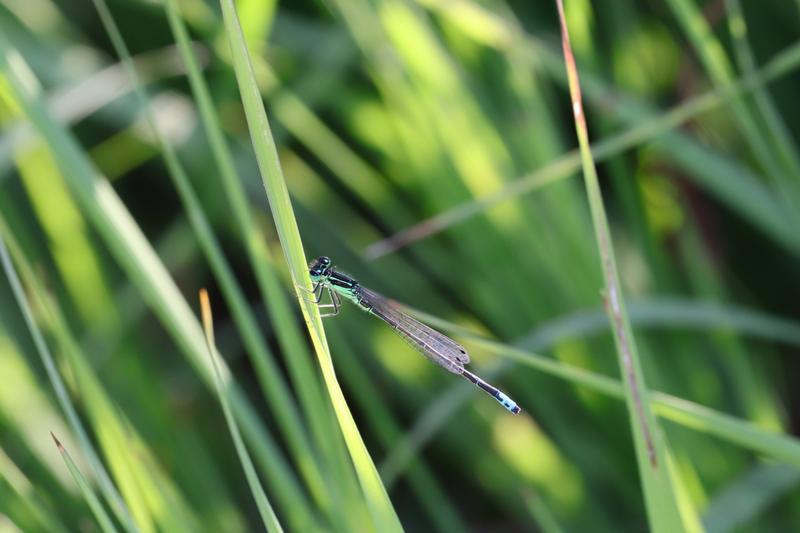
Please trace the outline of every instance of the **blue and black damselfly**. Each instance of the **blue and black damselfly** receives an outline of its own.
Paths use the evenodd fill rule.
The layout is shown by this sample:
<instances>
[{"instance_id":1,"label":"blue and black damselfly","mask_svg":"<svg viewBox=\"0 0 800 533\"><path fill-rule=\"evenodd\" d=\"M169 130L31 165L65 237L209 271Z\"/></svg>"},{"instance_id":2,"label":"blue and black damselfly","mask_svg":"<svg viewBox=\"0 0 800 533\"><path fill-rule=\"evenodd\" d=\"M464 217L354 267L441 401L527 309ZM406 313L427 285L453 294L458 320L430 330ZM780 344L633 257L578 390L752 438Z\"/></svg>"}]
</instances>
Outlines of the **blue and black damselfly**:
<instances>
[{"instance_id":1,"label":"blue and black damselfly","mask_svg":"<svg viewBox=\"0 0 800 533\"><path fill-rule=\"evenodd\" d=\"M432 361L452 373L460 375L494 398L509 411L516 414L521 411L520 407L507 395L478 376L465 369L464 365L470 363L470 358L463 346L446 336L420 322L401 310L389 299L361 285L355 279L334 269L329 257L321 256L310 264L309 273L313 286L314 303L327 310L322 317L337 315L340 311L342 298L349 300L363 310L381 319L395 330L412 346ZM325 291L329 295L330 303L321 304L322 298Z\"/></svg>"}]
</instances>

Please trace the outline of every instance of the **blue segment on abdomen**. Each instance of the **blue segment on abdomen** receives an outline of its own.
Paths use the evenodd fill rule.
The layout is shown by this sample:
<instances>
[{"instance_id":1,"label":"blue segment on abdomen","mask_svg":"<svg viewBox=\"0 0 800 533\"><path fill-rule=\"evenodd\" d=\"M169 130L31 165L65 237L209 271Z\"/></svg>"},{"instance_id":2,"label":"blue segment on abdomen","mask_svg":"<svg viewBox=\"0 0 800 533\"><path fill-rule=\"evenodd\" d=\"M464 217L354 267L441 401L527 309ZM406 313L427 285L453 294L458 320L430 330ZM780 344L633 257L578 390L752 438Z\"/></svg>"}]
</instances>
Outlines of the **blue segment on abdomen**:
<instances>
[{"instance_id":1,"label":"blue segment on abdomen","mask_svg":"<svg viewBox=\"0 0 800 533\"><path fill-rule=\"evenodd\" d=\"M508 410L515 414L520 411L519 406L510 398L502 392L498 391L496 398L498 402L502 405Z\"/></svg>"}]
</instances>

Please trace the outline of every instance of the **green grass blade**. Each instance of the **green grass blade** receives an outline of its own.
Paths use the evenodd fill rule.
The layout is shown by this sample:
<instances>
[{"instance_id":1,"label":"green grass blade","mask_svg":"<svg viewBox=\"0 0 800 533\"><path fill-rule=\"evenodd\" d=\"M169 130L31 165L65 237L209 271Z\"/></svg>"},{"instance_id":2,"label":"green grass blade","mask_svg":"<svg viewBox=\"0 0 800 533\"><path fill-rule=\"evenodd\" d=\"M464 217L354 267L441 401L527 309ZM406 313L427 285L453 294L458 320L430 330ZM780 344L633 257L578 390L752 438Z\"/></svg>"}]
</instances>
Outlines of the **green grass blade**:
<instances>
[{"instance_id":1,"label":"green grass blade","mask_svg":"<svg viewBox=\"0 0 800 533\"><path fill-rule=\"evenodd\" d=\"M16 244L10 240L10 249L33 302L40 311L44 323L53 337L75 381L75 390L80 396L101 447L133 517L137 529L144 531L154 531L157 525L163 529L177 532L189 530L197 524L192 511L175 488L174 483L164 475L164 470L153 458L154 454L135 428L124 419L124 414L117 408L87 359L81 352L68 326L65 316L33 273L33 269Z\"/></svg>"},{"instance_id":2,"label":"green grass blade","mask_svg":"<svg viewBox=\"0 0 800 533\"><path fill-rule=\"evenodd\" d=\"M654 531L661 532L679 531L692 527L694 520L685 524L678 506L678 488L671 477L667 460L668 448L659 424L652 412L648 399L649 394L643 375L635 341L625 305L603 201L589 144L587 127L577 70L572 52L562 1L557 0L562 33L562 45L569 83L573 114L580 147L583 170L596 238L605 281L605 299L619 360L620 370L624 376L625 394L650 526Z\"/></svg>"},{"instance_id":3,"label":"green grass blade","mask_svg":"<svg viewBox=\"0 0 800 533\"><path fill-rule=\"evenodd\" d=\"M200 299L202 318L209 355L213 362L216 388L219 400L222 407L227 424L251 491L266 529L271 533L282 532L283 530L258 478L251 458L248 453L230 406L229 393L229 388L226 383L216 359L221 356L217 351L214 339L213 322L210 304L207 292L203 289L200 293ZM229 375L226 380L232 380Z\"/></svg>"},{"instance_id":4,"label":"green grass blade","mask_svg":"<svg viewBox=\"0 0 800 533\"><path fill-rule=\"evenodd\" d=\"M770 458L800 467L800 441L790 435L759 427L750 422L662 392L651 391L649 398L656 415L685 427L717 437ZM457 331L470 347L474 346L496 355L574 384L622 400L626 399L622 383L615 379L534 353L528 349L505 344L464 332L463 328L438 319L430 324L447 331ZM386 484L391 486L420 448L431 439L454 414L457 409L477 392L471 387L460 383L449 388L410 428L382 464L381 471ZM520 344L536 344L539 350L554 345L563 338L573 338L572 333L565 333L562 337L550 334L524 339ZM508 364L485 373L487 378L493 378L510 369Z\"/></svg>"},{"instance_id":5,"label":"green grass blade","mask_svg":"<svg viewBox=\"0 0 800 533\"><path fill-rule=\"evenodd\" d=\"M795 184L789 186L797 191L796 181L800 178L800 155L794 142L765 84L759 84L754 88L753 95L755 104L774 144L774 148L779 156L784 169L794 180ZM747 23L742 12L740 0L729 0L725 2L728 18L728 25L737 62L740 69L749 77L756 73L758 69L754 55L749 43Z\"/></svg>"},{"instance_id":6,"label":"green grass blade","mask_svg":"<svg viewBox=\"0 0 800 533\"><path fill-rule=\"evenodd\" d=\"M188 76L215 162L219 170L219 178L235 219L240 238L245 247L263 299L275 322L275 331L282 348L307 419L315 432L318 445L325 449L327 431L326 410L321 408L323 404L321 385L308 357L309 352L274 268L274 261L266 245L266 236L255 222L243 186L237 175L231 152L225 140L209 90L189 41L189 36L174 0L169 0L165 4L168 20L187 70Z\"/></svg>"},{"instance_id":7,"label":"green grass blade","mask_svg":"<svg viewBox=\"0 0 800 533\"><path fill-rule=\"evenodd\" d=\"M90 438L73 406L65 385L58 371L54 360L41 332L38 327L22 286L12 263L5 240L11 236L4 220L0 217L0 261L11 286L26 323L33 338L35 345L59 403L72 428L97 479L102 493L111 506L112 510L129 531L136 530L128 509L117 490L95 450ZM8 244L17 247L11 240Z\"/></svg>"},{"instance_id":8,"label":"green grass blade","mask_svg":"<svg viewBox=\"0 0 800 533\"><path fill-rule=\"evenodd\" d=\"M20 514L18 521L24 521L21 526L51 533L67 533L71 530L64 524L52 505L48 505L41 497L43 491L41 487L35 487L32 483L6 453L4 449L0 446L0 501L15 508L10 509L6 508L2 511L6 513L11 512L9 518L15 521Z\"/></svg>"},{"instance_id":9,"label":"green grass blade","mask_svg":"<svg viewBox=\"0 0 800 533\"><path fill-rule=\"evenodd\" d=\"M296 286L297 296L313 342L321 369L338 421L366 499L377 529L383 531L401 531L401 525L345 401L334 371L318 309L302 297L300 288L311 290L307 272L307 262L296 222L264 107L232 0L222 0L221 4L227 33L233 57L233 64L250 130L251 138L273 216L292 279Z\"/></svg>"},{"instance_id":10,"label":"green grass blade","mask_svg":"<svg viewBox=\"0 0 800 533\"><path fill-rule=\"evenodd\" d=\"M794 490L800 482L800 469L793 469L777 464L756 464L715 494L703 517L703 523L709 533L719 533L744 530L748 524L758 524L758 516Z\"/></svg>"},{"instance_id":11,"label":"green grass blade","mask_svg":"<svg viewBox=\"0 0 800 533\"><path fill-rule=\"evenodd\" d=\"M56 123L46 109L32 84L35 79L22 58L0 35L0 69L6 76L14 96L40 135L44 138L79 204L120 265L170 333L179 347L207 385L213 387L213 372L207 359L202 330L187 303L136 223L110 185L98 177L95 170L73 136ZM274 492L276 500L286 512L287 521L296 529L316 528L316 518L293 472L289 470L278 447L239 388L233 391L232 406L252 449Z\"/></svg>"},{"instance_id":12,"label":"green grass blade","mask_svg":"<svg viewBox=\"0 0 800 533\"><path fill-rule=\"evenodd\" d=\"M230 308L248 351L252 356L271 407L290 444L289 448L315 497L330 511L332 504L314 456L308 444L308 440L300 423L301 418L288 388L285 384L264 340L243 291L239 285L196 195L187 175L172 146L160 131L143 90L128 50L105 1L95 0L95 5L106 29L129 75L150 127L156 137L168 169L183 202L189 219ZM273 273L269 301L274 302L281 298L281 290ZM289 350L289 361L299 360L305 354L305 350ZM185 59L190 52L188 41L179 46ZM284 338L285 324L279 324L277 328L280 338ZM195 63L187 64L188 70L200 74ZM270 259L264 256L264 269ZM291 346L299 346L301 342L295 341ZM290 313L275 313L286 317ZM250 237L259 237L251 233Z\"/></svg>"},{"instance_id":13,"label":"green grass blade","mask_svg":"<svg viewBox=\"0 0 800 533\"><path fill-rule=\"evenodd\" d=\"M761 428L751 423L730 415L725 414L695 403L659 392L653 392L650 397L658 415L678 424L712 435L765 455L774 459L800 467L800 441L788 435Z\"/></svg>"},{"instance_id":14,"label":"green grass blade","mask_svg":"<svg viewBox=\"0 0 800 533\"><path fill-rule=\"evenodd\" d=\"M327 331L337 346L341 345L349 355L337 361L345 384L369 422L385 449L391 449L393 443L401 439L403 434L401 427L395 416L382 399L381 392L355 355L355 348L343 335L339 334L340 328ZM433 525L441 532L464 531L468 529L452 502L448 498L444 489L440 487L431 471L419 457L408 466L408 483L417 496L420 505L428 515Z\"/></svg>"},{"instance_id":15,"label":"green grass blade","mask_svg":"<svg viewBox=\"0 0 800 533\"><path fill-rule=\"evenodd\" d=\"M800 189L797 184L798 175L791 176L779 165L780 159L775 144L770 142L770 137L762 131L761 122L751 110L745 101L736 97L729 105L739 130L749 145L757 161L781 193L779 197L786 214L791 216L796 224L800 219L800 211L797 207L800 200ZM732 68L721 42L715 36L713 30L698 6L691 0L669 0L667 3L689 39L713 83L718 86L724 86L730 83L733 77Z\"/></svg>"},{"instance_id":16,"label":"green grass blade","mask_svg":"<svg viewBox=\"0 0 800 533\"><path fill-rule=\"evenodd\" d=\"M117 530L101 503L90 487L88 482L75 464L68 451L64 448L56 437L51 435L65 463L76 483L79 487L84 498L98 522L101 528L104 533L115 533Z\"/></svg>"},{"instance_id":17,"label":"green grass blade","mask_svg":"<svg viewBox=\"0 0 800 533\"><path fill-rule=\"evenodd\" d=\"M800 347L800 323L792 320L761 312L755 309L729 304L665 296L658 298L638 300L629 303L628 309L632 324L640 328L649 328L661 330L684 330L704 334L719 331L730 331L742 336ZM552 346L557 341L570 338L583 338L608 332L608 321L602 309L596 309L577 312L539 324L533 332L514 344L530 347ZM429 322L437 322L433 317L414 312ZM443 326L453 332L449 324Z\"/></svg>"},{"instance_id":18,"label":"green grass blade","mask_svg":"<svg viewBox=\"0 0 800 533\"><path fill-rule=\"evenodd\" d=\"M118 321L111 298L107 277L102 268L102 262L85 231L85 223L78 211L58 170L46 147L39 142L33 140L27 147L20 146L15 157L17 168L39 220L55 251L54 260L72 301L76 302L76 310L82 320L99 328L112 328ZM85 258L80 268L75 268L75 257Z\"/></svg>"},{"instance_id":19,"label":"green grass blade","mask_svg":"<svg viewBox=\"0 0 800 533\"><path fill-rule=\"evenodd\" d=\"M788 47L766 63L764 67L731 83L690 99L665 112L643 118L623 132L595 142L591 146L596 161L606 161L632 148L649 142L707 112L726 104L732 99L755 90L760 86L784 76L800 67L800 42ZM538 169L521 177L493 193L455 206L411 226L393 235L370 244L363 252L368 259L376 259L434 235L484 212L494 206L509 201L518 196L534 192L572 176L581 168L581 155L575 149ZM789 234L769 190L757 181L747 180L743 176L734 186L728 181L719 184L710 182L708 186L742 211L758 224L768 227L778 240L794 249L797 239ZM732 175L730 171L721 173L729 181ZM481 20L486 21L489 15L483 14Z\"/></svg>"},{"instance_id":20,"label":"green grass blade","mask_svg":"<svg viewBox=\"0 0 800 533\"><path fill-rule=\"evenodd\" d=\"M537 525L543 533L563 533L563 529L552 512L547 506L540 496L530 492L525 492L524 497L525 503L529 511L533 516L536 521Z\"/></svg>"},{"instance_id":21,"label":"green grass blade","mask_svg":"<svg viewBox=\"0 0 800 533\"><path fill-rule=\"evenodd\" d=\"M330 446L329 435L335 424L327 402L324 398L319 377L314 368L309 350L274 267L275 263L266 244L266 235L256 224L243 187L237 175L232 155L225 140L211 97L209 89L202 75L189 39L188 32L181 18L175 1L169 0L165 5L168 20L187 71L192 91L197 103L204 129L209 140L212 154L219 171L219 178L231 210L239 236L245 249L268 312L273 321L283 357L316 443L316 449L334 469L344 470L351 468L344 453L336 453L338 447ZM265 395L275 407L275 415L281 423L291 447L307 461L314 458L308 452L307 438L296 409L287 392L269 349L259 334L247 343ZM335 502L322 500L332 518L340 515L334 510ZM252 328L247 326L241 332L249 334ZM249 313L246 321L251 322Z\"/></svg>"}]
</instances>

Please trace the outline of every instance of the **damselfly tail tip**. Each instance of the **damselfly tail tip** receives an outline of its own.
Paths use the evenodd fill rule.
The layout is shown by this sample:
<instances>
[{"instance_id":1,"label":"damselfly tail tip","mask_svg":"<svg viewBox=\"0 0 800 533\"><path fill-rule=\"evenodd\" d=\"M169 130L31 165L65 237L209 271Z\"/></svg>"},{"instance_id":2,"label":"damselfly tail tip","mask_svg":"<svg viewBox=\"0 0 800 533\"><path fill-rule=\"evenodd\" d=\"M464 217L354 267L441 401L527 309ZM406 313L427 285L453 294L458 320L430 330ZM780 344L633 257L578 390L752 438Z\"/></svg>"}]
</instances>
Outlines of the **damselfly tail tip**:
<instances>
[{"instance_id":1,"label":"damselfly tail tip","mask_svg":"<svg viewBox=\"0 0 800 533\"><path fill-rule=\"evenodd\" d=\"M513 414L517 414L521 412L521 408L509 397L504 393L499 390L496 396L497 401Z\"/></svg>"},{"instance_id":2,"label":"damselfly tail tip","mask_svg":"<svg viewBox=\"0 0 800 533\"><path fill-rule=\"evenodd\" d=\"M461 375L466 379L490 395L504 407L513 414L517 414L521 412L521 408L509 397L504 393L481 378L467 370L462 368Z\"/></svg>"}]
</instances>

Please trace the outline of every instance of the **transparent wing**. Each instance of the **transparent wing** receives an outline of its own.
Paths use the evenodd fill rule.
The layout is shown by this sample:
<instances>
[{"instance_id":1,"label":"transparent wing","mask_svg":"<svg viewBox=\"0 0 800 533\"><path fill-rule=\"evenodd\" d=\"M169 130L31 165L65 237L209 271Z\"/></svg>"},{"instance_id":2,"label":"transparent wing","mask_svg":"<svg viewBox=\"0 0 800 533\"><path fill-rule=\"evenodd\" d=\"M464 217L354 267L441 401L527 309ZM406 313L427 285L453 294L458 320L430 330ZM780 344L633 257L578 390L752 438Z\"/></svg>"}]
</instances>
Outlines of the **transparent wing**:
<instances>
[{"instance_id":1,"label":"transparent wing","mask_svg":"<svg viewBox=\"0 0 800 533\"><path fill-rule=\"evenodd\" d=\"M464 370L464 364L470 363L470 358L463 346L408 315L393 305L390 300L371 290L360 287L362 304L369 308L370 312L381 319L398 332L411 345L435 363L455 374L461 374Z\"/></svg>"}]
</instances>

